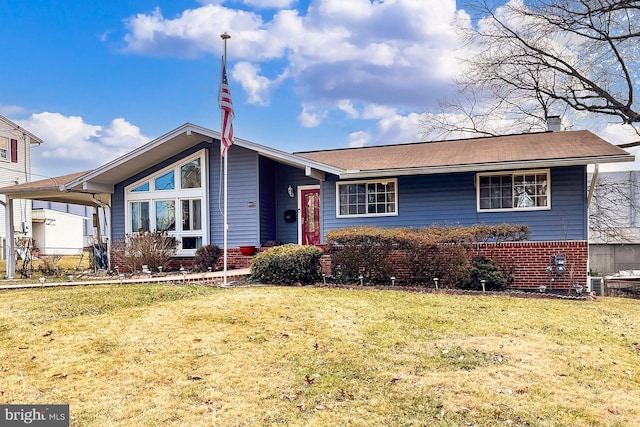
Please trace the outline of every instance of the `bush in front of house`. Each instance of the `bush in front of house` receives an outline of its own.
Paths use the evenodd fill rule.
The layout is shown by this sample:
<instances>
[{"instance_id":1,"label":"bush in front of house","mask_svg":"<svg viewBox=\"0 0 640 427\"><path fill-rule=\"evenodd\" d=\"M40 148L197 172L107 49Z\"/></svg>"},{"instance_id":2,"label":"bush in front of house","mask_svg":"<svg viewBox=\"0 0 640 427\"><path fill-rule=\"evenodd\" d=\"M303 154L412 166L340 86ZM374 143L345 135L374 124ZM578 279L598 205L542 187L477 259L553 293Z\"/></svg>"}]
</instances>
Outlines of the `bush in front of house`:
<instances>
[{"instance_id":1,"label":"bush in front of house","mask_svg":"<svg viewBox=\"0 0 640 427\"><path fill-rule=\"evenodd\" d=\"M475 290L479 291L482 290L482 280L485 280L485 291L500 291L505 290L508 284L507 278L500 268L498 264L493 260L484 256L476 256L473 260L472 267L467 281L461 281L457 288Z\"/></svg>"},{"instance_id":2,"label":"bush in front of house","mask_svg":"<svg viewBox=\"0 0 640 427\"><path fill-rule=\"evenodd\" d=\"M216 265L222 254L222 250L218 246L213 244L208 245L202 246L196 250L194 258L194 270L196 271L205 272L211 270L216 271Z\"/></svg>"},{"instance_id":3,"label":"bush in front of house","mask_svg":"<svg viewBox=\"0 0 640 427\"><path fill-rule=\"evenodd\" d=\"M166 268L178 249L179 242L175 237L171 236L165 231L142 231L126 235L125 239L119 240L113 243L112 252L128 271L133 272L141 271L144 264L152 271L157 271L159 267Z\"/></svg>"},{"instance_id":4,"label":"bush in front of house","mask_svg":"<svg viewBox=\"0 0 640 427\"><path fill-rule=\"evenodd\" d=\"M475 246L481 243L526 240L529 235L529 228L525 225L486 225L481 224L468 227L456 226L412 228L351 227L329 231L326 236L326 251L331 256L332 274L333 280L343 283L357 283L361 276L363 283L378 284L389 284L391 276L401 278L403 282L430 287L434 285L433 278L438 278L438 286L442 288L454 288L470 282Z\"/></svg>"},{"instance_id":5,"label":"bush in front of house","mask_svg":"<svg viewBox=\"0 0 640 427\"><path fill-rule=\"evenodd\" d=\"M272 284L292 284L296 283L307 284L311 284L317 282L320 278L320 259L323 254L322 250L314 246L304 246L293 244L288 244L269 248L255 256L251 265L251 280L261 283Z\"/></svg>"},{"instance_id":6,"label":"bush in front of house","mask_svg":"<svg viewBox=\"0 0 640 427\"><path fill-rule=\"evenodd\" d=\"M434 278L438 278L438 288L454 288L460 283L468 282L473 255L472 246L465 244L417 242L407 251L407 258L409 261L408 269L411 273L411 280L417 284L422 284L428 287L435 286Z\"/></svg>"},{"instance_id":7,"label":"bush in front of house","mask_svg":"<svg viewBox=\"0 0 640 427\"><path fill-rule=\"evenodd\" d=\"M404 262L389 255L395 251L402 256L397 250L409 248L409 243L402 229L395 229L376 227L350 227L328 231L326 238L326 252L331 256L332 276L335 281L342 283L357 282L362 274L365 283L380 283L387 281L389 277L393 275L399 264Z\"/></svg>"}]
</instances>

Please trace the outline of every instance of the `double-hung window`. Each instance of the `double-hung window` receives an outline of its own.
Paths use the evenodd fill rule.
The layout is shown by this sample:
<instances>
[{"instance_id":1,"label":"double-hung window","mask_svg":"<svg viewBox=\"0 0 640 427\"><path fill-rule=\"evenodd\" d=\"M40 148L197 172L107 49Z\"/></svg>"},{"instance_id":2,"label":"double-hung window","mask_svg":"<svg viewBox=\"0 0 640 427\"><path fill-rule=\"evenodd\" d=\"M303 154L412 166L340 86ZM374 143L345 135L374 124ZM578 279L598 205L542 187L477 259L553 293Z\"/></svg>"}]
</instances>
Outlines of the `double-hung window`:
<instances>
[{"instance_id":1,"label":"double-hung window","mask_svg":"<svg viewBox=\"0 0 640 427\"><path fill-rule=\"evenodd\" d=\"M130 233L142 231L165 231L179 241L178 255L194 255L196 249L208 243L206 188L206 150L202 150L187 158L130 185L125 190L125 195L127 208L126 215L126 232Z\"/></svg>"},{"instance_id":2,"label":"double-hung window","mask_svg":"<svg viewBox=\"0 0 640 427\"><path fill-rule=\"evenodd\" d=\"M9 148L10 150L9 143L9 139L5 137L0 137L0 159L7 160L9 160Z\"/></svg>"},{"instance_id":3,"label":"double-hung window","mask_svg":"<svg viewBox=\"0 0 640 427\"><path fill-rule=\"evenodd\" d=\"M337 199L336 203L337 207L337 217L384 216L390 216L397 215L398 195L396 178L386 180L359 181L337 182Z\"/></svg>"},{"instance_id":4,"label":"double-hung window","mask_svg":"<svg viewBox=\"0 0 640 427\"><path fill-rule=\"evenodd\" d=\"M500 173L483 173L477 175L477 211L531 210L539 210L550 209L550 173L548 169L542 170L514 171Z\"/></svg>"}]
</instances>

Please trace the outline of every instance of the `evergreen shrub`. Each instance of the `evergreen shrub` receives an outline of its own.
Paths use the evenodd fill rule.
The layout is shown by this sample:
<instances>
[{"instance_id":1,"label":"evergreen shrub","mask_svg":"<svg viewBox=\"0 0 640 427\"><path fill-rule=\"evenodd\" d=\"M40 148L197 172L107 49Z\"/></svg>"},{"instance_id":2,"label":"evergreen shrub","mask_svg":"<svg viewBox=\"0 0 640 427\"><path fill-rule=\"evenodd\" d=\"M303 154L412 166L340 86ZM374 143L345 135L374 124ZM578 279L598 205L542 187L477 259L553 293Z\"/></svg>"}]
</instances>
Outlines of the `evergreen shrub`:
<instances>
[{"instance_id":1,"label":"evergreen shrub","mask_svg":"<svg viewBox=\"0 0 640 427\"><path fill-rule=\"evenodd\" d=\"M321 276L320 270L321 268L320 259L323 254L322 250L314 246L305 246L293 244L272 247L260 253L254 257L251 267L251 280L262 283L273 284L292 284L297 283L306 284L310 284L318 282Z\"/></svg>"},{"instance_id":2,"label":"evergreen shrub","mask_svg":"<svg viewBox=\"0 0 640 427\"><path fill-rule=\"evenodd\" d=\"M507 278L500 268L498 264L493 260L484 256L476 256L473 260L472 267L467 281L461 281L459 287L463 289L482 290L482 285L481 281L485 279L485 291L501 291L507 288L508 282Z\"/></svg>"}]
</instances>

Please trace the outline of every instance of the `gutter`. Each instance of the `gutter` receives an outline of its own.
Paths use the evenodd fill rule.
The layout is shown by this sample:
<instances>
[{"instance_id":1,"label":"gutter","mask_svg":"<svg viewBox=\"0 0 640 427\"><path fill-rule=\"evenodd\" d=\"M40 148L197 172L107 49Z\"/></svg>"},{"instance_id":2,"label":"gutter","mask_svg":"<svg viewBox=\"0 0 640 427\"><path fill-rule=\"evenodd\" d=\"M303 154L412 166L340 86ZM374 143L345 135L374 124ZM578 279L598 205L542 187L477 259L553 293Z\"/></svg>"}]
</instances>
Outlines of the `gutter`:
<instances>
[{"instance_id":1,"label":"gutter","mask_svg":"<svg viewBox=\"0 0 640 427\"><path fill-rule=\"evenodd\" d=\"M558 159L525 161L513 161L463 165L457 165L426 167L404 168L377 170L350 170L340 174L339 179L349 179L394 176L422 175L463 172L483 172L495 170L503 170L529 168L533 169L566 166L575 166L591 164L625 162L631 162L635 160L635 156L629 155L618 155L614 156L587 158Z\"/></svg>"}]
</instances>

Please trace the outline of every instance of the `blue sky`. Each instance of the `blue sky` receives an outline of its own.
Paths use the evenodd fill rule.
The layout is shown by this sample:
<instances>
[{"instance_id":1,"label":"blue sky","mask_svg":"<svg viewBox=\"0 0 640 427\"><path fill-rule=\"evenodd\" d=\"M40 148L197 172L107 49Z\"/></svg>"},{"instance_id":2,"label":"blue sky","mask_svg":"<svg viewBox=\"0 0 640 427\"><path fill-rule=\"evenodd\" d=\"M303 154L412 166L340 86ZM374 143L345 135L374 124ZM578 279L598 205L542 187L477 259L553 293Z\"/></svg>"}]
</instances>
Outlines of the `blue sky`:
<instances>
[{"instance_id":1,"label":"blue sky","mask_svg":"<svg viewBox=\"0 0 640 427\"><path fill-rule=\"evenodd\" d=\"M236 115L234 126L236 136L290 152L330 148L420 141L420 115L433 109L438 98L450 94L452 77L459 71L455 57L459 46L453 22L469 22L467 12L457 8L455 0L333 0L109 0L0 0L0 39L4 60L0 91L0 113L42 138L45 143L32 149L32 180L91 169L187 122L220 130L220 114L217 103L223 31L233 36L228 43L228 73ZM612 126L598 132L612 142L626 142L634 138Z\"/></svg>"}]
</instances>

